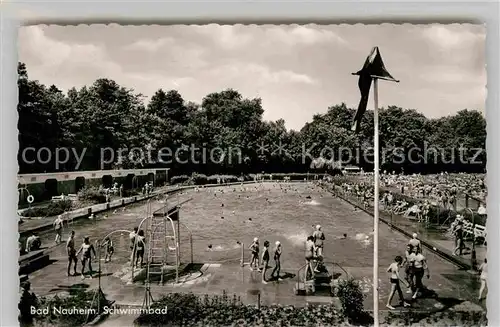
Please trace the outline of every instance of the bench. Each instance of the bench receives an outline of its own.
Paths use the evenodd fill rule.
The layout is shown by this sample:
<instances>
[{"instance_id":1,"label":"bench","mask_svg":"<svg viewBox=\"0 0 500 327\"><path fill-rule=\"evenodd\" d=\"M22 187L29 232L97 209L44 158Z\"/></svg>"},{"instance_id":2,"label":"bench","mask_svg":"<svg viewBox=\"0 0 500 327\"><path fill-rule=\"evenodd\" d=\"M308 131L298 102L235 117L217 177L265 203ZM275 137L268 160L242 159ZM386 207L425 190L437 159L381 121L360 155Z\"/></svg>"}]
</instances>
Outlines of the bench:
<instances>
[{"instance_id":1,"label":"bench","mask_svg":"<svg viewBox=\"0 0 500 327\"><path fill-rule=\"evenodd\" d=\"M483 245L486 241L486 236L487 234L486 227L481 225L476 224L474 227L471 222L467 221L465 222L464 223L463 230L466 237L474 238L483 240Z\"/></svg>"},{"instance_id":2,"label":"bench","mask_svg":"<svg viewBox=\"0 0 500 327\"><path fill-rule=\"evenodd\" d=\"M47 265L50 261L49 259L49 255L44 253L44 250L35 250L37 251L32 251L28 253L21 255L18 260L19 266L19 274L21 275L28 274Z\"/></svg>"}]
</instances>

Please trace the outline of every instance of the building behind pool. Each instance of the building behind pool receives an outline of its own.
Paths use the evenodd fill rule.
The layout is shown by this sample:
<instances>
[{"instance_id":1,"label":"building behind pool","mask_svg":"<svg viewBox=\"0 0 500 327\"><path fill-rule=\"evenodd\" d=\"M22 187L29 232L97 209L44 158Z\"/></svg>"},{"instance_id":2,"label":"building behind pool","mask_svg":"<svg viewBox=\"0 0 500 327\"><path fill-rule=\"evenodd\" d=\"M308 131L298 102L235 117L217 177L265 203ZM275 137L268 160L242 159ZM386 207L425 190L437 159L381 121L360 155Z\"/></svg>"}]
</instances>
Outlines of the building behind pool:
<instances>
[{"instance_id":1,"label":"building behind pool","mask_svg":"<svg viewBox=\"0 0 500 327\"><path fill-rule=\"evenodd\" d=\"M85 171L63 172L48 173L28 174L18 174L18 181L19 204L27 204L28 193L34 197L34 203L49 200L54 196L58 196L62 194L75 194L84 187L98 187L102 185L106 188L110 188L115 182L123 186L125 190L136 188L141 188L147 182L151 182L155 186L163 186L168 180L168 168L162 169L134 169ZM19 189L26 189L27 191Z\"/></svg>"}]
</instances>

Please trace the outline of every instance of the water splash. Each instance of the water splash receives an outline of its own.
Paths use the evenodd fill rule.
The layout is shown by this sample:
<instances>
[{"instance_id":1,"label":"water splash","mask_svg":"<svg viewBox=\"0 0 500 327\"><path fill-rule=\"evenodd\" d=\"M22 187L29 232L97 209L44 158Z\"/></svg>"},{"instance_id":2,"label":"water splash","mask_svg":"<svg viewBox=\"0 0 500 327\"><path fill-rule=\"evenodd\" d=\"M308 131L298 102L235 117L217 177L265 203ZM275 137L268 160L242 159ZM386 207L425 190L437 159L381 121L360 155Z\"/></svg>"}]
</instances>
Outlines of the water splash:
<instances>
[{"instance_id":1,"label":"water splash","mask_svg":"<svg viewBox=\"0 0 500 327\"><path fill-rule=\"evenodd\" d=\"M302 231L297 233L285 234L284 236L292 245L299 246L303 246L307 239L307 238L310 234L304 231Z\"/></svg>"},{"instance_id":2,"label":"water splash","mask_svg":"<svg viewBox=\"0 0 500 327\"><path fill-rule=\"evenodd\" d=\"M363 233L357 233L355 236L355 240L361 243L361 244L366 246L371 244L371 240L370 235Z\"/></svg>"},{"instance_id":3,"label":"water splash","mask_svg":"<svg viewBox=\"0 0 500 327\"><path fill-rule=\"evenodd\" d=\"M240 248L240 245L236 244L235 244L231 246L227 245L218 245L212 246L212 248L208 250L214 252L226 251L238 249Z\"/></svg>"},{"instance_id":4,"label":"water splash","mask_svg":"<svg viewBox=\"0 0 500 327\"><path fill-rule=\"evenodd\" d=\"M315 200L310 200L312 201L304 202L305 205L320 205L320 203Z\"/></svg>"}]
</instances>

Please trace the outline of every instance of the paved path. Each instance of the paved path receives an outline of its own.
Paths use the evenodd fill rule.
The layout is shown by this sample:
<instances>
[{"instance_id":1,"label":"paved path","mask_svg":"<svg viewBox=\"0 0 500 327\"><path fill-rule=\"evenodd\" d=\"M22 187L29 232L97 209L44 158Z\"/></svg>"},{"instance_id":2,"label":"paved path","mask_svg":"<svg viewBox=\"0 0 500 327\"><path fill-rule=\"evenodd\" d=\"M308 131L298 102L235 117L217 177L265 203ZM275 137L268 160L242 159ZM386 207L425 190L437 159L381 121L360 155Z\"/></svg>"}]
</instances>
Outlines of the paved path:
<instances>
[{"instance_id":1,"label":"paved path","mask_svg":"<svg viewBox=\"0 0 500 327\"><path fill-rule=\"evenodd\" d=\"M247 186L245 191L229 187L197 192L191 190L179 196L195 198L181 209L181 218L193 230L195 262L214 263L202 275L178 285L153 286L154 299L167 292L191 292L201 294L221 294L224 289L231 295L235 294L247 303L256 303L258 291L263 305L273 303L303 305L309 302L326 301L321 297L302 297L293 295L293 288L298 268L303 265L303 246L305 238L317 222L322 225L327 237L325 248L326 259L338 263L361 283L366 296L365 308L369 309L373 306L372 293L372 216L360 210L353 211L353 206L313 186L305 184L289 184L286 192L280 189L278 184L267 183L256 186ZM413 306L427 310L441 306L452 298L457 301L474 300L478 287L478 276L459 270L452 264L431 252L426 252L432 277L424 283L439 295L439 299L419 299ZM272 282L262 285L259 274L239 265L241 251L236 241L242 241L246 248L254 235L271 241L280 240L284 248L282 268L283 282ZM101 285L106 295L119 303L141 305L145 291L141 285L129 285L115 274L128 267L128 236L125 232L116 234L114 238L116 252L111 263L102 262L102 274ZM66 259L64 245L52 248L51 257L56 262L30 275L33 291L40 295L55 293L73 287L96 288L98 283L98 278L81 280L79 276L66 277ZM85 234L93 241L116 229L131 230L144 216L145 204L131 206L94 222L84 221L74 223L78 241ZM381 225L379 249L380 307L384 308L390 281L385 271L395 256L403 254L408 238L385 225ZM189 255L189 246L185 241L181 250L185 263ZM159 209L164 204L155 202L152 210ZM49 243L53 235L48 234L44 236ZM207 251L208 244L218 251ZM340 238L344 233L349 236L345 239ZM95 271L98 265L93 262Z\"/></svg>"}]
</instances>

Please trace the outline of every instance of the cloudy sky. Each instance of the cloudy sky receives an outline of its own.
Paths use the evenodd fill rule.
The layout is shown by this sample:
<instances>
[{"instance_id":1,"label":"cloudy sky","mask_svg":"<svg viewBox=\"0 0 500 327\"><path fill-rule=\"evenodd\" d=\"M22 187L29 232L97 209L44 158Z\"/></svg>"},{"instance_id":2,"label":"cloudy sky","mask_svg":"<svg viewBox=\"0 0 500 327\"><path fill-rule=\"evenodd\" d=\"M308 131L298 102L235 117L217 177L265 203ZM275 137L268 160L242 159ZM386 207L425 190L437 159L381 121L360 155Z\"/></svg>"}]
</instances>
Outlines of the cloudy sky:
<instances>
[{"instance_id":1,"label":"cloudy sky","mask_svg":"<svg viewBox=\"0 0 500 327\"><path fill-rule=\"evenodd\" d=\"M155 26L138 26L122 27L118 25L42 26L23 27L19 32L19 60L27 64L29 77L45 84L54 84L64 90L90 84L97 78L106 77L149 97L159 88L166 90L177 89L186 100L200 103L202 98L209 93L233 87L247 97L261 97L265 111L264 118L268 120L285 119L288 128L298 129L316 113L325 112L329 106L345 102L348 106L356 107L359 99L356 77L350 74L360 69L371 48L378 45L388 71L401 83L380 82L379 101L381 106L395 105L405 108L414 108L430 117L444 116L465 108L484 111L486 94L485 41L486 28L476 25L357 25L257 25Z\"/></svg>"}]
</instances>

